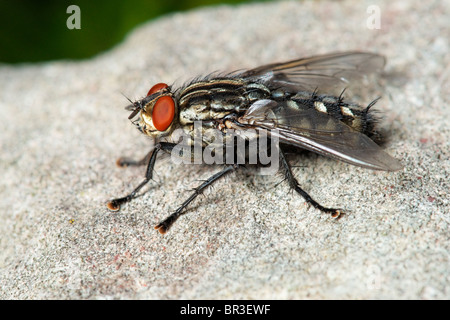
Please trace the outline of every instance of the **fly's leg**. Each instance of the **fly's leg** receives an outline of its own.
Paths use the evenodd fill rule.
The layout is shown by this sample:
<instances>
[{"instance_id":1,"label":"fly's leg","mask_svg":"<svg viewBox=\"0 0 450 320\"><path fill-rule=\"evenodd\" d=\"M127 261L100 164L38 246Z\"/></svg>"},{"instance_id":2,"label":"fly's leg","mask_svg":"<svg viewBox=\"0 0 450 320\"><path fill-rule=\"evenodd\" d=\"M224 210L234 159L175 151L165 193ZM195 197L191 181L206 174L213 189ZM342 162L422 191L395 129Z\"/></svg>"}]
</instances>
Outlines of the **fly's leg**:
<instances>
[{"instance_id":1,"label":"fly's leg","mask_svg":"<svg viewBox=\"0 0 450 320\"><path fill-rule=\"evenodd\" d=\"M166 233L175 221L184 213L182 212L198 195L202 194L205 189L221 178L234 171L240 166L235 164L226 167L221 171L215 174L208 179L203 182L200 186L194 189L194 193L173 213L164 220L154 227L162 234Z\"/></svg>"},{"instance_id":2,"label":"fly's leg","mask_svg":"<svg viewBox=\"0 0 450 320\"><path fill-rule=\"evenodd\" d=\"M108 209L112 211L118 211L121 205L135 198L140 189L148 183L152 179L154 166L155 164L157 155L160 150L167 151L172 150L175 144L164 142L160 142L162 143L157 144L154 149L147 154L142 160L138 161L126 161L121 163L120 162L121 166L132 165L142 165L147 163L147 167L145 177L144 179L131 193L124 197L111 200L107 204ZM119 164L120 159L116 162Z\"/></svg>"},{"instance_id":3,"label":"fly's leg","mask_svg":"<svg viewBox=\"0 0 450 320\"><path fill-rule=\"evenodd\" d=\"M120 157L116 162L116 165L120 167L137 166L149 165L147 164L149 163L152 153L153 155L154 150L151 150L145 157L140 160L137 161L129 158L124 157Z\"/></svg>"},{"instance_id":4,"label":"fly's leg","mask_svg":"<svg viewBox=\"0 0 450 320\"><path fill-rule=\"evenodd\" d=\"M310 204L315 208L325 213L331 214L332 218L339 218L344 212L340 209L328 208L324 207L318 203L306 192L300 187L298 181L294 176L292 172L291 167L286 158L282 150L280 148L280 161L285 171L285 176L291 188L292 188L298 193Z\"/></svg>"}]
</instances>

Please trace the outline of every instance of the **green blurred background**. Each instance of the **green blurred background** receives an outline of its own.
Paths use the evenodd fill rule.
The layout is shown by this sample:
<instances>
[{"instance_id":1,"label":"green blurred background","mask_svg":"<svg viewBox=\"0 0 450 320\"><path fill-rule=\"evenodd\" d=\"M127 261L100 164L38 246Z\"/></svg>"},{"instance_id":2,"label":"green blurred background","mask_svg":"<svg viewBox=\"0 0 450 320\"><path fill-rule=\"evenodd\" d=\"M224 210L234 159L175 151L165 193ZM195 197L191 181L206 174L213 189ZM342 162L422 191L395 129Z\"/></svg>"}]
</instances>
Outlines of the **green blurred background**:
<instances>
[{"instance_id":1,"label":"green blurred background","mask_svg":"<svg viewBox=\"0 0 450 320\"><path fill-rule=\"evenodd\" d=\"M223 4L235 4L247 2L257 2L246 0L229 0L225 1L211 0L129 0L125 1L103 0L50 0L46 1L28 0L0 0L0 63L11 63L32 62L62 59L81 59L90 57L111 47L120 42L131 29L144 22L171 12L179 12L203 6ZM77 5L81 12L81 29L67 29L66 22L71 14L66 12L69 5Z\"/></svg>"}]
</instances>

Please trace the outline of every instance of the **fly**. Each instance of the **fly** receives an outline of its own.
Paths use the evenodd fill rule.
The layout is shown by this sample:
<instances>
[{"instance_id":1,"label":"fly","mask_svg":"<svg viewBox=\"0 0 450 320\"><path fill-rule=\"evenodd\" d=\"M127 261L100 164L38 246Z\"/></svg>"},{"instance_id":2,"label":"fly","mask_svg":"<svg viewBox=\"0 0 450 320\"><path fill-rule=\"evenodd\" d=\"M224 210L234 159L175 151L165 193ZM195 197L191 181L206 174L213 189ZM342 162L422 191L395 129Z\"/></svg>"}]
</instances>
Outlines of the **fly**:
<instances>
[{"instance_id":1,"label":"fly","mask_svg":"<svg viewBox=\"0 0 450 320\"><path fill-rule=\"evenodd\" d=\"M277 159L289 185L315 208L336 218L343 214L342 210L322 206L301 188L285 155L288 148L301 148L358 166L375 170L396 171L402 168L400 162L383 151L375 142L380 137L375 128L377 120L371 111L376 100L364 108L343 99L343 88L369 74L381 71L385 63L384 56L363 52L343 52L266 65L241 72L235 72L225 75L212 75L197 79L177 89L160 82L153 86L144 98L131 103L126 109L131 111L129 118L141 132L155 139L156 145L140 162L121 157L117 162L118 166L146 165L145 178L133 191L124 197L113 199L106 204L111 211L118 211L121 205L135 198L140 189L152 179L155 162L160 151L171 152L178 146L170 138L179 128L194 139L195 124L200 122L203 128L215 130L225 137L230 130L252 129L267 133L268 139L279 141ZM188 205L209 186L244 165L235 159L194 189L193 194L173 213L154 227L163 235L184 212ZM209 139L191 140L187 143L192 149L199 144L203 149L209 147L211 143ZM251 152L247 151L246 160ZM336 88L342 91L338 95ZM262 139L258 134L255 139Z\"/></svg>"}]
</instances>

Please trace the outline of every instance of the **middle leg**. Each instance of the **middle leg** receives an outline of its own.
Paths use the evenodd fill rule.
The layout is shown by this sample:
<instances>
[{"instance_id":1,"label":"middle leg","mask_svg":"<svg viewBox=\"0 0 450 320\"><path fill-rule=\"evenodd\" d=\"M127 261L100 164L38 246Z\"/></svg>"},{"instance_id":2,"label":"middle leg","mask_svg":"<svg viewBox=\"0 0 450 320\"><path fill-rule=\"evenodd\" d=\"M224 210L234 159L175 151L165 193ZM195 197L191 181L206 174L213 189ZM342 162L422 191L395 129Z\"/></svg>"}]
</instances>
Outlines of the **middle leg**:
<instances>
[{"instance_id":1,"label":"middle leg","mask_svg":"<svg viewBox=\"0 0 450 320\"><path fill-rule=\"evenodd\" d=\"M194 193L173 213L168 217L157 225L156 224L155 229L159 231L162 234L166 233L173 224L183 213L182 211L199 195L202 194L205 189L221 178L232 172L236 170L239 166L235 164L226 167L221 171L215 174L205 181L198 187L194 189Z\"/></svg>"}]
</instances>

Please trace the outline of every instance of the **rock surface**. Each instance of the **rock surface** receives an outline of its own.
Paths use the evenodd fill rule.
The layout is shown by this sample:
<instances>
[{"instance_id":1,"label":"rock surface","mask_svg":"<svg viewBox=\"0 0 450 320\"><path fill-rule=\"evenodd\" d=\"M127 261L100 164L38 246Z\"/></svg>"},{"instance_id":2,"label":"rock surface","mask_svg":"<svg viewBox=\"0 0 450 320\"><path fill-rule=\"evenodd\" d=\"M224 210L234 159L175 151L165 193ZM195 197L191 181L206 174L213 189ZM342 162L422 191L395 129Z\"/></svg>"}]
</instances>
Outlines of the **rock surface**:
<instances>
[{"instance_id":1,"label":"rock surface","mask_svg":"<svg viewBox=\"0 0 450 320\"><path fill-rule=\"evenodd\" d=\"M0 161L0 299L92 299L96 298L155 299L450 299L450 256L449 163L450 109L449 2L399 1L374 1L367 2L354 1L280 2L206 8L164 17L139 27L120 46L86 61L64 61L16 66L0 65L1 156ZM258 176L249 171L241 171L228 177L202 196L165 236L152 229L155 224L174 210L198 183L219 169L214 167L178 166L165 159L157 164L155 181L144 189L149 191L115 213L109 212L104 205L112 197L124 195L142 180L144 168L118 169L114 160L123 155L142 157L153 144L131 125L123 108L127 103L121 93L133 99L142 97L155 82L180 83L195 76L218 70L233 70L310 55L347 50L377 51L388 58L378 109L385 114L384 125L392 134L385 151L401 160L405 167L402 171L391 173L370 171L313 155L294 158L296 174L303 188L324 205L347 208L348 214L337 221L307 206L303 199L291 192L280 176ZM368 29L367 22L378 7L381 15L380 29Z\"/></svg>"}]
</instances>

